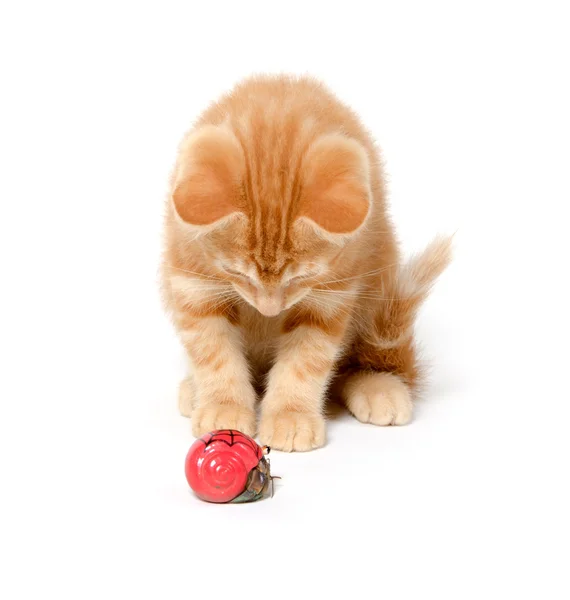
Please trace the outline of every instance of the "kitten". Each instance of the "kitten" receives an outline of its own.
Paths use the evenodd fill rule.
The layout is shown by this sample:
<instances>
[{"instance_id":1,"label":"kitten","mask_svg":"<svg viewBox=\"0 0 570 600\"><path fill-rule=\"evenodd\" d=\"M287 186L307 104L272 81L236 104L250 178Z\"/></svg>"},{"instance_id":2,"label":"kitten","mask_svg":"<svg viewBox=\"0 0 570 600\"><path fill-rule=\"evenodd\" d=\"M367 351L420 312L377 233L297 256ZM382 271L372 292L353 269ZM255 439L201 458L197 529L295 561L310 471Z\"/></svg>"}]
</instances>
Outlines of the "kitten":
<instances>
[{"instance_id":1,"label":"kitten","mask_svg":"<svg viewBox=\"0 0 570 600\"><path fill-rule=\"evenodd\" d=\"M403 425L412 417L412 396L420 380L413 342L413 319L435 280L450 260L449 240L437 240L422 254L402 267L392 225L387 215L384 185L378 150L357 117L322 85L312 79L279 76L247 79L209 108L182 141L172 177L165 224L165 250L162 271L164 298L189 359L190 372L180 385L180 410L191 419L195 437L219 428L235 428L278 450L305 451L325 444L324 402L330 387L359 421L381 425ZM256 422L256 399L262 396L259 429Z\"/></svg>"}]
</instances>

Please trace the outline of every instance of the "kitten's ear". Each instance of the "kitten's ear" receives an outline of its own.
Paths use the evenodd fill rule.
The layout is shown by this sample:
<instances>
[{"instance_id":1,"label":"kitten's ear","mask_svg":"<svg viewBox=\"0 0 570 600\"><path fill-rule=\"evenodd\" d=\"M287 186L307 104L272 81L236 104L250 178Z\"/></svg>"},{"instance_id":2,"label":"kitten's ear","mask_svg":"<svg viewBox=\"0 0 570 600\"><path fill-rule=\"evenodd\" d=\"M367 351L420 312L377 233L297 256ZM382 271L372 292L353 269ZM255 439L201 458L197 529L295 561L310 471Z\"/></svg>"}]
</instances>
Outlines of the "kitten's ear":
<instances>
[{"instance_id":1,"label":"kitten's ear","mask_svg":"<svg viewBox=\"0 0 570 600\"><path fill-rule=\"evenodd\" d=\"M172 197L175 210L182 220L191 225L204 227L209 226L241 210L240 202L241 196L240 192L245 166L243 152L237 139L229 129L222 126L212 126L208 125L199 129L184 142L180 150L180 157L174 183Z\"/></svg>"},{"instance_id":2,"label":"kitten's ear","mask_svg":"<svg viewBox=\"0 0 570 600\"><path fill-rule=\"evenodd\" d=\"M303 190L301 195L299 216L309 219L325 232L339 238L343 238L357 231L365 221L370 209L370 164L364 147L355 140L339 134L330 134L318 138L309 149L303 164Z\"/></svg>"}]
</instances>

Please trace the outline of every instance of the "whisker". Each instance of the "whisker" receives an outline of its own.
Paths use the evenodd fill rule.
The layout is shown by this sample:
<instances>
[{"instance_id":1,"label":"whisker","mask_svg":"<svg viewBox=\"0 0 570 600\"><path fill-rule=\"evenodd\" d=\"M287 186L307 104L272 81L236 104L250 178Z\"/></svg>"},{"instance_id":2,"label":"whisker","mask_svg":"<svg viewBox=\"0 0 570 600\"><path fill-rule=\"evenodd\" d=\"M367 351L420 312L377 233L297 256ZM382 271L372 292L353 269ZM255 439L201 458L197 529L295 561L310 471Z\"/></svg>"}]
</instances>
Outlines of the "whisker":
<instances>
[{"instance_id":1,"label":"whisker","mask_svg":"<svg viewBox=\"0 0 570 600\"><path fill-rule=\"evenodd\" d=\"M223 291L230 288L232 286L221 284L216 285L212 284L202 284L198 282L192 282L191 290L199 291L203 291L214 290Z\"/></svg>"},{"instance_id":2,"label":"whisker","mask_svg":"<svg viewBox=\"0 0 570 600\"><path fill-rule=\"evenodd\" d=\"M348 323L351 323L355 326L360 329L366 330L369 326L362 316L358 315L357 311L349 311L341 307L337 307L336 310L338 313L346 317ZM331 307L326 307L327 308Z\"/></svg>"},{"instance_id":3,"label":"whisker","mask_svg":"<svg viewBox=\"0 0 570 600\"><path fill-rule=\"evenodd\" d=\"M235 300L235 296L233 295L224 295L220 297L217 297L217 301L211 308L215 310L221 308L222 308L226 305L230 305L230 303L233 304Z\"/></svg>"},{"instance_id":4,"label":"whisker","mask_svg":"<svg viewBox=\"0 0 570 600\"><path fill-rule=\"evenodd\" d=\"M348 296L357 297L359 294L358 290L343 290L325 289L313 288L313 291L317 293L330 294L334 294Z\"/></svg>"},{"instance_id":5,"label":"whisker","mask_svg":"<svg viewBox=\"0 0 570 600\"><path fill-rule=\"evenodd\" d=\"M309 297L310 301L318 307L325 309L330 309L332 304L334 310L346 316L350 320L355 323L360 327L365 327L364 319L358 314L355 307L347 308L342 299L334 299L339 300L331 303L315 297Z\"/></svg>"},{"instance_id":6,"label":"whisker","mask_svg":"<svg viewBox=\"0 0 570 600\"><path fill-rule=\"evenodd\" d=\"M363 294L356 293L353 297L359 299L378 300L393 301L400 300L404 300L411 299L415 297L414 295L406 296L388 297L373 293ZM333 290L312 290L315 292L320 293L324 296L328 295L331 297L339 293ZM344 299L347 299L342 294L338 294Z\"/></svg>"},{"instance_id":7,"label":"whisker","mask_svg":"<svg viewBox=\"0 0 570 600\"><path fill-rule=\"evenodd\" d=\"M228 301L240 297L234 289L218 289L215 293L205 293L202 297L188 299L182 306L197 306L199 307L212 302L212 301L216 301L213 307L214 309L221 302Z\"/></svg>"},{"instance_id":8,"label":"whisker","mask_svg":"<svg viewBox=\"0 0 570 600\"><path fill-rule=\"evenodd\" d=\"M371 271L366 273L358 274L350 277L322 282L323 285L327 285L333 283L339 283L356 279L372 276L387 270L396 266L397 266L397 262Z\"/></svg>"},{"instance_id":9,"label":"whisker","mask_svg":"<svg viewBox=\"0 0 570 600\"><path fill-rule=\"evenodd\" d=\"M198 276L200 278L204 278L206 279L224 282L226 281L220 277L207 275L203 273L192 271L178 267L175 266L171 264L166 265L170 268L186 273Z\"/></svg>"}]
</instances>

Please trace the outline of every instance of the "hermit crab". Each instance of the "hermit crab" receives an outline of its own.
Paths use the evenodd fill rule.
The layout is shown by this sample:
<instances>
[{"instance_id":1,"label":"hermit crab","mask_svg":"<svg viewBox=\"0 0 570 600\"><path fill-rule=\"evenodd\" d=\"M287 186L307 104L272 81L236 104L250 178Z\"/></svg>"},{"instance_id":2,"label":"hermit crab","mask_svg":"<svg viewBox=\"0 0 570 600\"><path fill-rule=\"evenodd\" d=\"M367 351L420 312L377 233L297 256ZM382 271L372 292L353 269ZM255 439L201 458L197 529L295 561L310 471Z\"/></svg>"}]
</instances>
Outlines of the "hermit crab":
<instances>
[{"instance_id":1,"label":"hermit crab","mask_svg":"<svg viewBox=\"0 0 570 600\"><path fill-rule=\"evenodd\" d=\"M204 435L193 443L187 454L185 464L185 472L188 483L197 496L205 501L217 503L242 503L254 501L264 497L273 492L273 478L270 473L269 461L266 457L270 450L268 446L261 447L250 437L236 430L227 429L214 431Z\"/></svg>"}]
</instances>

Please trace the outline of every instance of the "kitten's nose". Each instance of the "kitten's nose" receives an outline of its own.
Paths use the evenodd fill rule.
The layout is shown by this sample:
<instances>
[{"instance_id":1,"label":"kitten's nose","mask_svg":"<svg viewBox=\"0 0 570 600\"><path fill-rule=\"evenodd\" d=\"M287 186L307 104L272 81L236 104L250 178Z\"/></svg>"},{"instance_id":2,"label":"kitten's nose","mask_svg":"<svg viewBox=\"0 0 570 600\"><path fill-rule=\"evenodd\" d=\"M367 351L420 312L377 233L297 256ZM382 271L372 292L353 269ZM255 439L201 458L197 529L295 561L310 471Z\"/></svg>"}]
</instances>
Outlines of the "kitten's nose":
<instances>
[{"instance_id":1,"label":"kitten's nose","mask_svg":"<svg viewBox=\"0 0 570 600\"><path fill-rule=\"evenodd\" d=\"M281 299L277 297L273 296L265 296L257 299L257 308L260 313L265 316L269 317L278 315L281 311Z\"/></svg>"}]
</instances>

